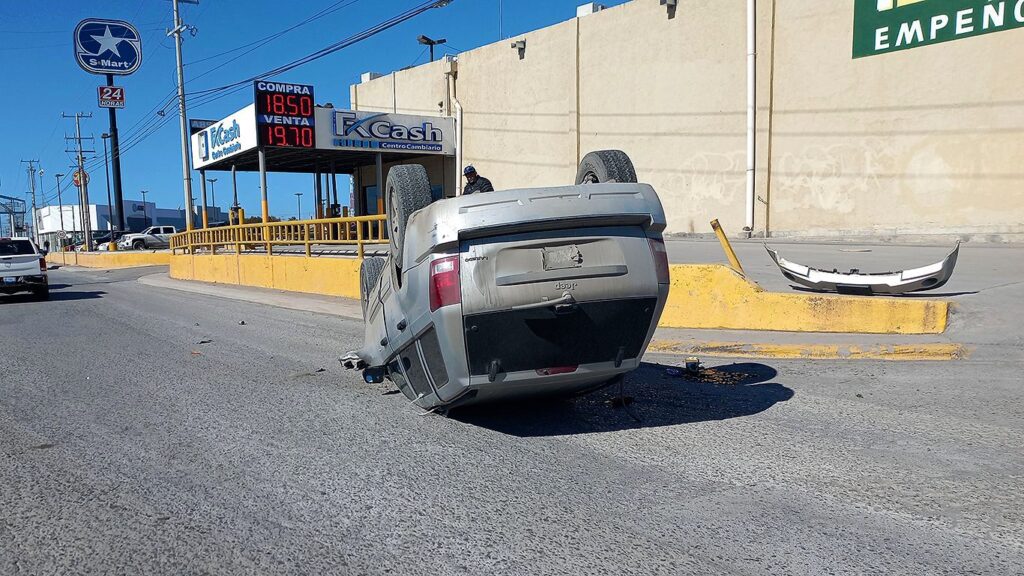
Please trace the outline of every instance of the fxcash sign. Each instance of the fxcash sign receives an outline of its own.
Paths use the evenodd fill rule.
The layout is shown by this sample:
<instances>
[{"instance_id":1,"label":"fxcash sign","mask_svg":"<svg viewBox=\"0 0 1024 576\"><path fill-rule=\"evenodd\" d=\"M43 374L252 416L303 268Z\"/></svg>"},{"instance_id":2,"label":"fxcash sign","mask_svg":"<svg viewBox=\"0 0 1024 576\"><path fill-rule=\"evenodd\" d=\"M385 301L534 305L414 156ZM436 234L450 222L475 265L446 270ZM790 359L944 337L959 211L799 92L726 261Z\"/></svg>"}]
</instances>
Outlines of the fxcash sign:
<instances>
[{"instance_id":1,"label":"fxcash sign","mask_svg":"<svg viewBox=\"0 0 1024 576\"><path fill-rule=\"evenodd\" d=\"M201 142L201 145L205 145L205 150L201 150L201 156L204 160L211 156L213 161L241 150L242 144L238 141L241 137L241 130L237 120L232 120L231 125L226 128L223 123L210 128L202 134L208 138L208 142Z\"/></svg>"},{"instance_id":2,"label":"fxcash sign","mask_svg":"<svg viewBox=\"0 0 1024 576\"><path fill-rule=\"evenodd\" d=\"M334 121L335 135L339 137L336 141L336 145L345 145L344 139L367 140L377 140L381 148L390 149L409 149L440 150L443 142L443 131L428 121L416 126L407 126L393 121L386 112L359 118L354 112L336 111Z\"/></svg>"},{"instance_id":3,"label":"fxcash sign","mask_svg":"<svg viewBox=\"0 0 1024 576\"><path fill-rule=\"evenodd\" d=\"M1024 27L1024 0L856 0L855 11L853 57L858 58L920 47L985 34Z\"/></svg>"}]
</instances>

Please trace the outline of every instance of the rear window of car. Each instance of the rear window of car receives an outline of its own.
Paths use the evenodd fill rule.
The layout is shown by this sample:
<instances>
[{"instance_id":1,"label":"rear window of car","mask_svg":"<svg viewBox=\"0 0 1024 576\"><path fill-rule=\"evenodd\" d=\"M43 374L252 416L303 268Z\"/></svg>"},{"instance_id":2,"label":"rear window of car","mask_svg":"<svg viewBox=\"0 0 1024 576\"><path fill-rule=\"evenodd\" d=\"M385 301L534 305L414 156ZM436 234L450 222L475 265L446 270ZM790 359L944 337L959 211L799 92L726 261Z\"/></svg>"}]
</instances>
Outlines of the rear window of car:
<instances>
[{"instance_id":1,"label":"rear window of car","mask_svg":"<svg viewBox=\"0 0 1024 576\"><path fill-rule=\"evenodd\" d=\"M26 240L0 240L0 256L27 255L35 254L34 248L30 241Z\"/></svg>"}]
</instances>

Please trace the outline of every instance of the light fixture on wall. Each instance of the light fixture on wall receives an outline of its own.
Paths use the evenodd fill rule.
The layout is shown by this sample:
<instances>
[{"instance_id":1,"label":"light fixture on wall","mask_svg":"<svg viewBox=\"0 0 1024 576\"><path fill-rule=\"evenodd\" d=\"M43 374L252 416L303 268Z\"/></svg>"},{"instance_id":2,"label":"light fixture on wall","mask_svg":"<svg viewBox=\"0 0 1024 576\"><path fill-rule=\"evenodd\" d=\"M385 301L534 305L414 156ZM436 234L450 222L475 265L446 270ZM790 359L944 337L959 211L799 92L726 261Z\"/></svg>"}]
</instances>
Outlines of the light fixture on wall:
<instances>
[{"instance_id":1,"label":"light fixture on wall","mask_svg":"<svg viewBox=\"0 0 1024 576\"><path fill-rule=\"evenodd\" d=\"M517 50L521 60L525 58L526 40L519 40L511 43L511 48Z\"/></svg>"},{"instance_id":2,"label":"light fixture on wall","mask_svg":"<svg viewBox=\"0 0 1024 576\"><path fill-rule=\"evenodd\" d=\"M668 14L669 20L675 17L676 10L677 8L678 0L660 0L660 5L666 6Z\"/></svg>"}]
</instances>

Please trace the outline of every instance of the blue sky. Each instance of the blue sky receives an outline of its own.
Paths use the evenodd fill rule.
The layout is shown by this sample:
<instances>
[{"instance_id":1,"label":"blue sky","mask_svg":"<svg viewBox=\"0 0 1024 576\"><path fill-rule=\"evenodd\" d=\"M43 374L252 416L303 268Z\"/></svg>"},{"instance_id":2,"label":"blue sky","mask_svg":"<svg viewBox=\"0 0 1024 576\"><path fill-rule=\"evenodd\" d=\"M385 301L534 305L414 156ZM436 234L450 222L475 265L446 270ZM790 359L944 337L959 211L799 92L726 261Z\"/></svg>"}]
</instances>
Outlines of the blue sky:
<instances>
[{"instance_id":1,"label":"blue sky","mask_svg":"<svg viewBox=\"0 0 1024 576\"><path fill-rule=\"evenodd\" d=\"M125 87L127 107L117 113L122 145L122 178L126 199L141 199L139 190L149 190L148 199L171 209L183 204L179 134L176 106L168 107L167 121L157 129L161 118L154 113L175 91L175 58L172 40L164 35L172 17L170 0L102 1L59 0L51 3L7 2L0 3L0 62L8 83L0 93L0 109L5 111L0 150L0 194L24 198L29 186L22 159L39 159L46 172L40 199L56 203L54 173L69 173L73 157L65 152L64 133L73 134L73 121L61 118L61 113L91 112L94 118L83 121L83 135L96 136L95 148L102 157L100 134L108 130L106 110L97 107L96 87L105 83L102 76L85 73L75 62L72 49L73 29L82 18L93 17L127 20L135 25L143 36L143 64L136 73L116 80ZM199 5L182 5L183 20L199 29L195 37L184 36L187 91L200 90L234 82L287 63L418 5L423 0L311 0L303 1L237 0L233 1L201 0ZM421 34L449 39L447 50L454 53L499 40L499 0L455 0L447 7L430 11L370 39L289 72L274 79L315 85L318 104L329 101L338 106L348 106L348 87L366 70L385 72L428 60L428 55L415 38ZM505 0L501 3L501 36L509 37L574 17L579 0ZM311 176L272 174L269 185L272 214L284 217L295 215L295 192L309 192ZM190 118L221 118L247 104L252 92L244 91L189 110ZM232 61L239 52L211 59L218 54L272 35L332 6L339 9ZM239 173L239 201L251 213L259 213L258 176ZM93 202L106 193L102 164L91 175L90 197ZM218 185L218 204L226 207L230 188L225 177ZM127 150L134 132L151 127L156 130ZM309 213L312 194L303 195L305 216ZM198 173L193 173L194 194L198 196ZM612 0L604 4L621 4L623 0Z\"/></svg>"}]
</instances>

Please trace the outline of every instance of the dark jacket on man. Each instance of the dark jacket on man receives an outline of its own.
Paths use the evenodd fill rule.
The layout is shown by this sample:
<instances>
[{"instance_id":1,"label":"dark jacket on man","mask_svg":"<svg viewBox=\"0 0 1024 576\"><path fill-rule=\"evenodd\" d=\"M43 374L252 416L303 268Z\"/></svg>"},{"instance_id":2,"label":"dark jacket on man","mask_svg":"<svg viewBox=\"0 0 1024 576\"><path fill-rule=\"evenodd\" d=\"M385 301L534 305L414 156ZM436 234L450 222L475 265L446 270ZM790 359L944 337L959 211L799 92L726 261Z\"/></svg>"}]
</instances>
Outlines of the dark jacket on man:
<instances>
[{"instance_id":1,"label":"dark jacket on man","mask_svg":"<svg viewBox=\"0 0 1024 576\"><path fill-rule=\"evenodd\" d=\"M495 191L490 181L485 177L478 175L475 181L466 183L463 194L470 194L480 192L488 192Z\"/></svg>"}]
</instances>

